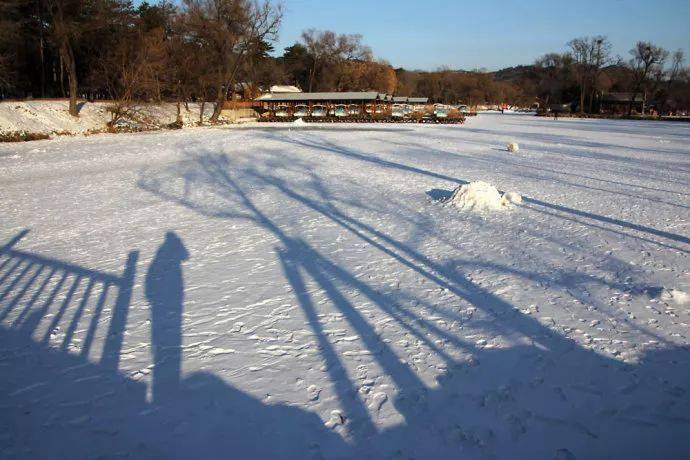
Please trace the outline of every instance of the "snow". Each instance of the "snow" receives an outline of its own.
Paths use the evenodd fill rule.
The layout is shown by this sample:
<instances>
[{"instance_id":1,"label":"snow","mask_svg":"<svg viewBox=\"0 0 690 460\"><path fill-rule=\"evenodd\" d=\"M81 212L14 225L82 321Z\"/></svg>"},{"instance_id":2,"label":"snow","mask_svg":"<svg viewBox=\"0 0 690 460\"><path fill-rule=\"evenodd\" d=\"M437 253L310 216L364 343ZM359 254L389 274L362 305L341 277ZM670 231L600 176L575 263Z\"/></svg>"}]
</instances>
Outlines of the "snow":
<instances>
[{"instance_id":1,"label":"snow","mask_svg":"<svg viewBox=\"0 0 690 460\"><path fill-rule=\"evenodd\" d=\"M22 132L46 134L91 134L105 131L106 125L111 119L111 115L107 108L113 103L103 102L88 102L82 101L78 103L79 117L72 117L68 112L68 100L37 100L36 101L6 102L0 102L0 133ZM143 117L152 120L159 125L166 125L174 122L177 117L176 105L171 103L145 105L138 109ZM183 105L181 112L184 127L194 125L199 119L200 104L190 103L186 109ZM213 104L208 103L205 107L205 120L211 116L213 109Z\"/></svg>"},{"instance_id":2,"label":"snow","mask_svg":"<svg viewBox=\"0 0 690 460\"><path fill-rule=\"evenodd\" d=\"M270 87L270 92L273 93L298 93L303 92L298 87L289 85L274 85Z\"/></svg>"},{"instance_id":3,"label":"snow","mask_svg":"<svg viewBox=\"0 0 690 460\"><path fill-rule=\"evenodd\" d=\"M674 289L664 289L660 297L662 301L668 302L672 302L678 305L684 305L690 302L690 295L682 290Z\"/></svg>"},{"instance_id":4,"label":"snow","mask_svg":"<svg viewBox=\"0 0 690 460\"><path fill-rule=\"evenodd\" d=\"M492 185L482 181L476 181L468 184L464 184L457 187L448 201L448 203L464 211L478 211L497 210L502 208L504 203L498 190Z\"/></svg>"},{"instance_id":5,"label":"snow","mask_svg":"<svg viewBox=\"0 0 690 460\"><path fill-rule=\"evenodd\" d=\"M690 308L661 298L663 290L690 292L690 193L690 125L681 123L536 118L522 115L481 114L462 125L322 125L262 124L130 134L109 134L0 145L0 458L476 458L690 458ZM460 185L478 180L524 197L516 212L464 213L438 203ZM505 155L505 145L518 139L521 155Z\"/></svg>"},{"instance_id":6,"label":"snow","mask_svg":"<svg viewBox=\"0 0 690 460\"><path fill-rule=\"evenodd\" d=\"M517 192L511 191L504 193L501 199L501 200L504 205L515 204L520 204L522 203L522 199L521 195Z\"/></svg>"},{"instance_id":7,"label":"snow","mask_svg":"<svg viewBox=\"0 0 690 460\"><path fill-rule=\"evenodd\" d=\"M515 142L512 142L507 144L507 150L512 153L517 153L519 150L519 144Z\"/></svg>"}]
</instances>

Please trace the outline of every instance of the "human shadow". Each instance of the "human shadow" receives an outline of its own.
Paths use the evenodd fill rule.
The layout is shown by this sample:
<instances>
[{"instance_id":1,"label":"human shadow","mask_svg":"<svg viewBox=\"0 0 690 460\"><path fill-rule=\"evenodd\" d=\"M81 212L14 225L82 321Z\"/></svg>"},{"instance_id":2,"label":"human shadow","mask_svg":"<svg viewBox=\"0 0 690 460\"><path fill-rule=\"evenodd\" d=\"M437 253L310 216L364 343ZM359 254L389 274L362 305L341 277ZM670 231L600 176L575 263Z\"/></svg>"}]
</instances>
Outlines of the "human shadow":
<instances>
[{"instance_id":1,"label":"human shadow","mask_svg":"<svg viewBox=\"0 0 690 460\"><path fill-rule=\"evenodd\" d=\"M152 365L141 368L121 364L123 355L129 357L141 344L127 343L127 320L134 283L138 253L133 251L128 258L122 275L114 275L14 248L28 232L23 232L0 248L0 272L4 278L0 288L6 295L0 305L5 316L0 324L0 407L0 450L2 458L105 458L122 456L136 458L311 458L347 456L350 448L337 433L327 429L318 415L281 404L269 404L238 390L218 376L207 372L182 373L182 321L184 310L184 276L182 264L189 256L181 239L173 231L168 233L148 268L144 290L151 307ZM19 281L25 263L31 267Z\"/></svg>"},{"instance_id":2,"label":"human shadow","mask_svg":"<svg viewBox=\"0 0 690 460\"><path fill-rule=\"evenodd\" d=\"M182 241L175 232L166 232L165 240L159 248L147 271L145 285L145 294L151 308L151 337L154 369L152 389L154 402L161 402L170 397L179 389L179 382L181 374L182 318L184 299L184 289L181 263L188 259L189 255Z\"/></svg>"}]
</instances>

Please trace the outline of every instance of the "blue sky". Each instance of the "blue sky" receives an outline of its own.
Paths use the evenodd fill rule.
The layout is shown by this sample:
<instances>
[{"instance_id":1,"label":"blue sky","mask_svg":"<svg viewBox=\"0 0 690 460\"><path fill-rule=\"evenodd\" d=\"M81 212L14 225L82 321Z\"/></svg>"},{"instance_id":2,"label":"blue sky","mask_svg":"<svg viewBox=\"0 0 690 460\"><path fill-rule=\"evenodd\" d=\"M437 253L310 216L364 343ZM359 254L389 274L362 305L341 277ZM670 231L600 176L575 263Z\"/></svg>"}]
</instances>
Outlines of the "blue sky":
<instances>
[{"instance_id":1,"label":"blue sky","mask_svg":"<svg viewBox=\"0 0 690 460\"><path fill-rule=\"evenodd\" d=\"M429 70L445 65L455 68L470 69L483 67L492 70L519 64L529 64L545 52L565 50L567 41L578 36L606 34L614 45L614 52L627 60L629 50L637 40L649 40L670 50L681 48L690 55L690 0L403 0L366 1L362 0L284 0L285 16L276 48L280 50L298 40L302 30L309 28L330 29L340 33L360 33L377 57L388 60L393 66Z\"/></svg>"}]
</instances>

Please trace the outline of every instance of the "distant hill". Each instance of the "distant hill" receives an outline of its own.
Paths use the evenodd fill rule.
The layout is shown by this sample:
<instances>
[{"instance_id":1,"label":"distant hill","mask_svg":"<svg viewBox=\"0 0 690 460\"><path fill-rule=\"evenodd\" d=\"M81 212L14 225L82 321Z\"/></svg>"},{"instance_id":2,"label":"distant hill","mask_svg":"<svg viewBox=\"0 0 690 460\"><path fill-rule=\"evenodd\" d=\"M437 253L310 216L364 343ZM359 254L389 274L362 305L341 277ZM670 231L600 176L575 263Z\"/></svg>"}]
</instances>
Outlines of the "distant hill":
<instances>
[{"instance_id":1,"label":"distant hill","mask_svg":"<svg viewBox=\"0 0 690 460\"><path fill-rule=\"evenodd\" d=\"M512 82L527 79L535 78L536 74L536 67L533 65L520 65L518 66L505 68L494 72L490 72L496 81L507 81Z\"/></svg>"}]
</instances>

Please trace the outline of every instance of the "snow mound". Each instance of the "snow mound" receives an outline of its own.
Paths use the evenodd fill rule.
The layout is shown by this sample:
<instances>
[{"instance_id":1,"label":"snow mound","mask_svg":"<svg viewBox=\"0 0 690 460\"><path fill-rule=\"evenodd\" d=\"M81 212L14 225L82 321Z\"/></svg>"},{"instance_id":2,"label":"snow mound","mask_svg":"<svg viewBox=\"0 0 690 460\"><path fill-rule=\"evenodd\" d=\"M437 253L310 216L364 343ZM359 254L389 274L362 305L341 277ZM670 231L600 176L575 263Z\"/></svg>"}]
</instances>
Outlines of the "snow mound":
<instances>
[{"instance_id":1,"label":"snow mound","mask_svg":"<svg viewBox=\"0 0 690 460\"><path fill-rule=\"evenodd\" d=\"M684 305L690 302L690 294L680 290L676 289L665 289L661 292L660 299L663 301L669 303L673 302L678 305Z\"/></svg>"},{"instance_id":2,"label":"snow mound","mask_svg":"<svg viewBox=\"0 0 690 460\"><path fill-rule=\"evenodd\" d=\"M293 125L302 126L308 124L301 118L299 118L292 122Z\"/></svg>"},{"instance_id":3,"label":"snow mound","mask_svg":"<svg viewBox=\"0 0 690 460\"><path fill-rule=\"evenodd\" d=\"M519 151L519 147L518 143L514 142L512 142L507 144L507 150L510 152L515 153Z\"/></svg>"},{"instance_id":4,"label":"snow mound","mask_svg":"<svg viewBox=\"0 0 690 460\"><path fill-rule=\"evenodd\" d=\"M65 100L34 100L17 102L5 101L0 102L0 134L4 133L23 132L36 134L57 135L65 135L88 134L107 131L107 123L112 120L110 108L113 102L98 101L94 102L78 101L79 117L72 117L68 112L69 102ZM138 118L156 126L166 126L177 121L177 109L175 103L162 103L160 104L145 104L133 108ZM180 114L183 126L194 126L198 122L201 109L201 103L190 103L183 107ZM213 110L213 104L204 104L204 119L208 120ZM136 126L142 124L135 120L121 122L125 125Z\"/></svg>"},{"instance_id":5,"label":"snow mound","mask_svg":"<svg viewBox=\"0 0 690 460\"><path fill-rule=\"evenodd\" d=\"M453 193L446 202L464 211L475 211L498 210L506 208L513 204L518 204L522 202L522 197L516 192L508 192L501 196L500 192L492 185L482 181L477 181L457 187Z\"/></svg>"},{"instance_id":6,"label":"snow mound","mask_svg":"<svg viewBox=\"0 0 690 460\"><path fill-rule=\"evenodd\" d=\"M459 186L453 193L448 202L454 206L462 210L469 211L496 210L500 209L503 205L501 199L501 195L495 187L483 181L470 182L472 183Z\"/></svg>"},{"instance_id":7,"label":"snow mound","mask_svg":"<svg viewBox=\"0 0 690 460\"><path fill-rule=\"evenodd\" d=\"M506 206L510 204L518 204L522 203L522 198L520 194L516 192L512 191L503 194L502 198L502 202L504 206Z\"/></svg>"}]
</instances>

